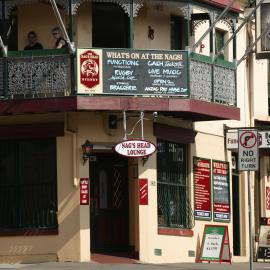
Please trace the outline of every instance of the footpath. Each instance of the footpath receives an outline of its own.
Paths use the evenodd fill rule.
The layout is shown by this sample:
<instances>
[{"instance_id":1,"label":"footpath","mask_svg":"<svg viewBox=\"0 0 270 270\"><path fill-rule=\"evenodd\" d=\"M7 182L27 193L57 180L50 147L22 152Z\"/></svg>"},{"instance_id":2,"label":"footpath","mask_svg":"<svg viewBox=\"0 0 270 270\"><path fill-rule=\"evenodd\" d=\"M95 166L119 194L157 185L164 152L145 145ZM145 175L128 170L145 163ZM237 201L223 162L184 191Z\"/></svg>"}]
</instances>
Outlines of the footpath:
<instances>
[{"instance_id":1,"label":"footpath","mask_svg":"<svg viewBox=\"0 0 270 270\"><path fill-rule=\"evenodd\" d=\"M14 269L23 270L208 270L249 270L249 263L235 263L229 264L221 263L223 264L213 263L210 264L206 263L189 263L167 264L146 264L139 262L135 262L131 264L107 264L91 262L89 263L63 262L65 263L49 262L50 263L27 264L0 264L0 270L10 270ZM253 270L270 270L270 263L253 263Z\"/></svg>"}]
</instances>

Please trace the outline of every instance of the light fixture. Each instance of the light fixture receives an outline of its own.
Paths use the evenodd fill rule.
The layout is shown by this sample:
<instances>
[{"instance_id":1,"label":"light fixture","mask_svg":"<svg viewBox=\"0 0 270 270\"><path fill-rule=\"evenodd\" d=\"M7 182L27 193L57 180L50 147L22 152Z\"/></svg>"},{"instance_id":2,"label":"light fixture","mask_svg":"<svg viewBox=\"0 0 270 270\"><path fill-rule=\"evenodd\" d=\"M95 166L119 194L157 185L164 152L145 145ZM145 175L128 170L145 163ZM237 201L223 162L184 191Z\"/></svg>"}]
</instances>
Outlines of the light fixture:
<instances>
[{"instance_id":1,"label":"light fixture","mask_svg":"<svg viewBox=\"0 0 270 270\"><path fill-rule=\"evenodd\" d=\"M86 140L84 144L81 146L82 148L83 157L82 155L83 161L83 166L85 163L89 158L92 155L93 151L93 144L89 142L91 141L87 140Z\"/></svg>"}]
</instances>

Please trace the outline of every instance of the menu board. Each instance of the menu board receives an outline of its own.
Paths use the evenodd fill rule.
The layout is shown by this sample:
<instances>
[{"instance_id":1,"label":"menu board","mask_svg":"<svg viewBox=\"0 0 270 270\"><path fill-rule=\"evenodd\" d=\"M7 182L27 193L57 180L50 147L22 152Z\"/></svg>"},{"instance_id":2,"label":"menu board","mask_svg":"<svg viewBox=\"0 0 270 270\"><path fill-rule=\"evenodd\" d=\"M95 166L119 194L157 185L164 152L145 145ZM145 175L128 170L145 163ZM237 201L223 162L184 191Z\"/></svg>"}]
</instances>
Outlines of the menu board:
<instances>
[{"instance_id":1,"label":"menu board","mask_svg":"<svg viewBox=\"0 0 270 270\"><path fill-rule=\"evenodd\" d=\"M230 196L229 173L229 164L228 162L220 161L212 161L212 166L213 196L213 215L214 221L222 221L229 222L230 220Z\"/></svg>"},{"instance_id":2,"label":"menu board","mask_svg":"<svg viewBox=\"0 0 270 270\"><path fill-rule=\"evenodd\" d=\"M270 258L270 219L268 218L261 218L260 224L259 239L258 247L257 258L260 259L269 260Z\"/></svg>"},{"instance_id":3,"label":"menu board","mask_svg":"<svg viewBox=\"0 0 270 270\"><path fill-rule=\"evenodd\" d=\"M78 75L77 90L79 94L85 94L89 93L94 94L124 95L169 96L189 97L188 83L188 79L187 51L172 51L144 50L96 49L78 49L77 64Z\"/></svg>"},{"instance_id":4,"label":"menu board","mask_svg":"<svg viewBox=\"0 0 270 270\"><path fill-rule=\"evenodd\" d=\"M201 262L205 261L212 262L231 262L230 242L229 241L228 227L227 226L205 225L202 242L197 262Z\"/></svg>"},{"instance_id":5,"label":"menu board","mask_svg":"<svg viewBox=\"0 0 270 270\"><path fill-rule=\"evenodd\" d=\"M199 219L210 220L212 219L211 204L211 161L207 159L197 157L193 157L193 163L194 185L194 215L195 219Z\"/></svg>"}]
</instances>

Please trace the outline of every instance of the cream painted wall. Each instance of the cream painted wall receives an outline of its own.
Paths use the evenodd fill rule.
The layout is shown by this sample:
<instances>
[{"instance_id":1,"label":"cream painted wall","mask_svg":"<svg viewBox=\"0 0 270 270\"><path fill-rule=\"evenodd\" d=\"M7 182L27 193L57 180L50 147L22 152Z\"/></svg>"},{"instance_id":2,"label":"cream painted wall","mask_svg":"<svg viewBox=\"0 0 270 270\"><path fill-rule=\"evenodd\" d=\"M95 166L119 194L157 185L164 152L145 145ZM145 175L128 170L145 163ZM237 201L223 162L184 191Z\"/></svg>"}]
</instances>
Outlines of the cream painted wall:
<instances>
[{"instance_id":1,"label":"cream painted wall","mask_svg":"<svg viewBox=\"0 0 270 270\"><path fill-rule=\"evenodd\" d=\"M34 262L50 261L61 260L59 261L72 260L76 261L80 260L80 254L79 243L80 229L79 224L73 221L80 219L79 192L78 188L73 186L72 169L72 140L70 136L66 135L63 137L57 137L57 167L58 211L59 233L58 235L25 236L13 237L1 237L0 254L0 262L10 262L8 263L21 262L25 263ZM63 114L41 114L43 115L19 116L0 117L0 124L18 124L35 123L58 122L63 122L64 118Z\"/></svg>"},{"instance_id":2,"label":"cream painted wall","mask_svg":"<svg viewBox=\"0 0 270 270\"><path fill-rule=\"evenodd\" d=\"M139 15L135 18L134 23L134 48L139 49L170 49L170 14L156 9L150 5L146 5L139 11ZM154 39L152 40L148 38L148 25L154 30Z\"/></svg>"},{"instance_id":3,"label":"cream painted wall","mask_svg":"<svg viewBox=\"0 0 270 270\"><path fill-rule=\"evenodd\" d=\"M50 5L44 4L32 4L30 5L19 5L18 8L18 49L21 50L26 46L28 42L27 39L27 35L29 31L35 31L38 36L38 41L42 44L44 48L49 49L54 48L55 40L52 36L51 31L54 27L58 26L54 13ZM64 16L61 17L65 20Z\"/></svg>"},{"instance_id":4,"label":"cream painted wall","mask_svg":"<svg viewBox=\"0 0 270 270\"><path fill-rule=\"evenodd\" d=\"M76 18L76 35L77 47L82 48L88 48L92 47L92 7L91 3L86 2L79 7Z\"/></svg>"}]
</instances>

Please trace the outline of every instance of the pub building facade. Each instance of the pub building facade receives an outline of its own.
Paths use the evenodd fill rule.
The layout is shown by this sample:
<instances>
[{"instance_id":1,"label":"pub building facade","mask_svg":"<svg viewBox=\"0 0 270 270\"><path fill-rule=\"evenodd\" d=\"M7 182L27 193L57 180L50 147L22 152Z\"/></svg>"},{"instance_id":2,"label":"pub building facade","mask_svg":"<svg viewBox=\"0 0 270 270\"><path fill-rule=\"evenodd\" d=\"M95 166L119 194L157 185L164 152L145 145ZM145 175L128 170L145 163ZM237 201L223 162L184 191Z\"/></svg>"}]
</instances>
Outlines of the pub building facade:
<instances>
[{"instance_id":1,"label":"pub building facade","mask_svg":"<svg viewBox=\"0 0 270 270\"><path fill-rule=\"evenodd\" d=\"M205 224L226 225L228 229L230 252L233 262L248 260L247 186L245 182L245 174L240 174L232 160L236 154L225 149L224 142L224 126L245 126L249 117L247 102L247 68L243 61L236 70L235 59L246 51L246 27L220 52L225 43L234 33L247 3L243 1L235 2L228 7L230 1L132 1L104 0L100 1L72 0L67 1L29 0L2 0L0 11L1 23L2 55L0 59L0 236L0 262L79 261L91 261L91 254L122 252L135 254L140 261L151 263L194 262L198 256ZM134 158L118 154L113 147L126 140L146 141L156 146L156 151L151 151L151 155ZM50 30L59 25L68 35L69 49L53 49L55 42ZM44 49L24 51L28 31L35 31ZM199 39L205 33L205 39Z\"/></svg>"}]
</instances>

